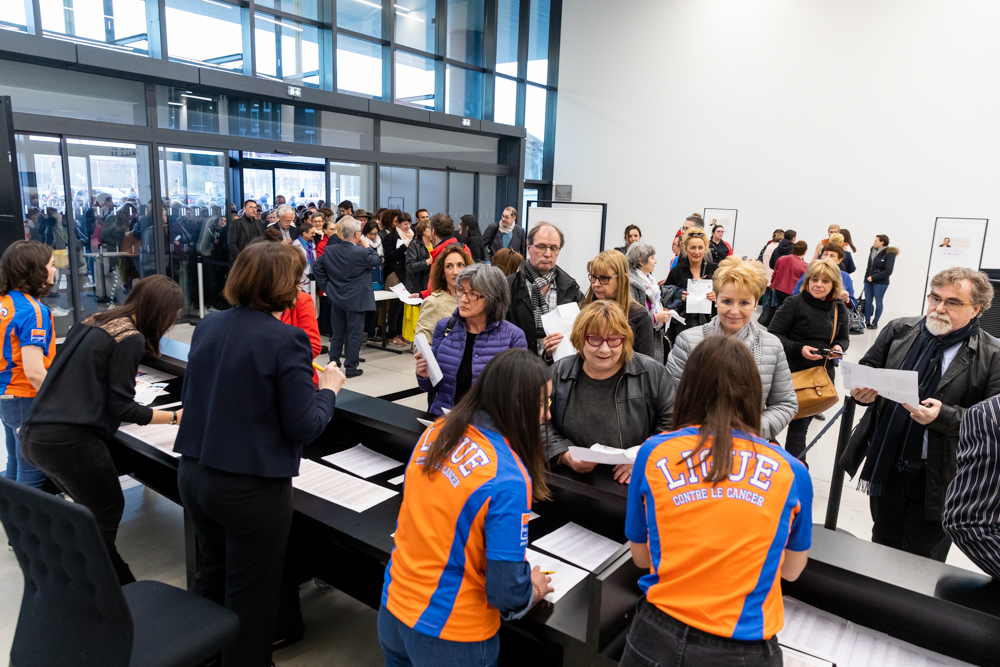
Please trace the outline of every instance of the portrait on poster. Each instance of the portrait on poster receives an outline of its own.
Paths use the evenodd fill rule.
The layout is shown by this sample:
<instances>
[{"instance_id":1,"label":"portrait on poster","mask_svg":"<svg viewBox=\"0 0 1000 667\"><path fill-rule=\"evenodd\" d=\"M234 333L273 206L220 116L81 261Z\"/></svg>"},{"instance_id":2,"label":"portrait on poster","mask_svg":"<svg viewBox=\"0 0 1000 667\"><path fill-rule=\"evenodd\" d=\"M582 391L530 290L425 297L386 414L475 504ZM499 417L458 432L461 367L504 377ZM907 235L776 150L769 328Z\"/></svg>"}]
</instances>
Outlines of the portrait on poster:
<instances>
[{"instance_id":1,"label":"portrait on poster","mask_svg":"<svg viewBox=\"0 0 1000 667\"><path fill-rule=\"evenodd\" d=\"M734 240L736 228L738 209L704 208L703 215L706 233L711 234L714 227L720 224L724 229L723 238L733 249L734 254L736 253Z\"/></svg>"}]
</instances>

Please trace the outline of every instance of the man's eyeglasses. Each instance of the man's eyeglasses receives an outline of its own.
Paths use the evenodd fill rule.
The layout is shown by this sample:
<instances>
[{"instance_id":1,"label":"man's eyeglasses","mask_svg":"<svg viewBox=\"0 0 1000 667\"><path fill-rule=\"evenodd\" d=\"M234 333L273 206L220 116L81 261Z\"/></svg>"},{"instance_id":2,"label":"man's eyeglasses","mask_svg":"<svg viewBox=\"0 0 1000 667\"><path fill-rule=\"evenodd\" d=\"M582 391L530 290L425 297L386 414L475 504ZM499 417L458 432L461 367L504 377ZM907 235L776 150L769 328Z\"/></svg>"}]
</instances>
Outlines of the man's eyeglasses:
<instances>
[{"instance_id":1,"label":"man's eyeglasses","mask_svg":"<svg viewBox=\"0 0 1000 667\"><path fill-rule=\"evenodd\" d=\"M608 285L611 279L618 276L597 276L592 274L588 274L588 281L592 284L598 281L600 284L605 286Z\"/></svg>"},{"instance_id":2,"label":"man's eyeglasses","mask_svg":"<svg viewBox=\"0 0 1000 667\"><path fill-rule=\"evenodd\" d=\"M625 339L625 336L613 336L605 337L598 335L586 335L585 338L586 343L592 347L599 348L606 342L610 348L614 349L622 346Z\"/></svg>"},{"instance_id":3,"label":"man's eyeglasses","mask_svg":"<svg viewBox=\"0 0 1000 667\"><path fill-rule=\"evenodd\" d=\"M929 306L933 309L942 303L944 303L946 310L953 311L959 310L961 308L973 305L973 304L960 301L956 299L943 299L935 293L930 293L927 296Z\"/></svg>"},{"instance_id":4,"label":"man's eyeglasses","mask_svg":"<svg viewBox=\"0 0 1000 667\"><path fill-rule=\"evenodd\" d=\"M482 294L471 290L467 291L462 289L456 289L456 295L459 300L463 295L472 303L477 302L483 298Z\"/></svg>"},{"instance_id":5,"label":"man's eyeglasses","mask_svg":"<svg viewBox=\"0 0 1000 667\"><path fill-rule=\"evenodd\" d=\"M531 246L538 252L542 254L549 252L556 254L561 250L560 246L555 245L535 244Z\"/></svg>"}]
</instances>

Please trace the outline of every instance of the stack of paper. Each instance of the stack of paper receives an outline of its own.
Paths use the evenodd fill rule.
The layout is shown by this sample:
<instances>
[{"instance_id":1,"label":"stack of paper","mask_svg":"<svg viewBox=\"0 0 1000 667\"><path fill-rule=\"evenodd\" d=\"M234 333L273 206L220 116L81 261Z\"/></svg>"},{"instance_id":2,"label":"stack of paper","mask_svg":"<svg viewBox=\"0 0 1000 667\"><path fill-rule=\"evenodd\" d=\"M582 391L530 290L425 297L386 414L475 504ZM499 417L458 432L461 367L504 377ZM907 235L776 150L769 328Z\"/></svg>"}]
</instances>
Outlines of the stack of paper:
<instances>
[{"instance_id":1,"label":"stack of paper","mask_svg":"<svg viewBox=\"0 0 1000 667\"><path fill-rule=\"evenodd\" d=\"M365 479L403 465L402 463L372 450L359 443L355 447L323 457L323 460Z\"/></svg>"},{"instance_id":2,"label":"stack of paper","mask_svg":"<svg viewBox=\"0 0 1000 667\"><path fill-rule=\"evenodd\" d=\"M179 427L178 425L160 424L139 425L129 424L120 428L121 432L126 433L176 458L182 456L173 450Z\"/></svg>"},{"instance_id":3,"label":"stack of paper","mask_svg":"<svg viewBox=\"0 0 1000 667\"><path fill-rule=\"evenodd\" d=\"M153 402L157 397L165 395L169 393L166 389L167 383L165 382L150 383L144 382L137 382L135 392L135 402L140 404L146 406Z\"/></svg>"},{"instance_id":4,"label":"stack of paper","mask_svg":"<svg viewBox=\"0 0 1000 667\"><path fill-rule=\"evenodd\" d=\"M615 465L622 464L633 464L642 445L638 445L627 449L616 448L594 443L591 448L583 448L575 446L569 446L569 454L578 461Z\"/></svg>"},{"instance_id":5,"label":"stack of paper","mask_svg":"<svg viewBox=\"0 0 1000 667\"><path fill-rule=\"evenodd\" d=\"M302 459L298 476L293 478L293 487L299 490L359 513L364 511L398 494L398 492L374 484L307 459Z\"/></svg>"},{"instance_id":6,"label":"stack of paper","mask_svg":"<svg viewBox=\"0 0 1000 667\"><path fill-rule=\"evenodd\" d=\"M619 550L623 545L584 528L573 521L532 543L534 547L581 567L589 571L593 571Z\"/></svg>"},{"instance_id":7,"label":"stack of paper","mask_svg":"<svg viewBox=\"0 0 1000 667\"><path fill-rule=\"evenodd\" d=\"M431 344L427 340L426 335L422 333L415 336L414 341L418 352L423 356L427 363L428 369L428 376L433 386L435 386L442 380L443 374L433 353Z\"/></svg>"},{"instance_id":8,"label":"stack of paper","mask_svg":"<svg viewBox=\"0 0 1000 667\"><path fill-rule=\"evenodd\" d=\"M545 600L554 604L570 590L586 578L588 573L584 570L573 566L529 548L526 552L526 557L531 568L538 566L542 572L548 571L552 572L550 584L554 590L545 596Z\"/></svg>"},{"instance_id":9,"label":"stack of paper","mask_svg":"<svg viewBox=\"0 0 1000 667\"><path fill-rule=\"evenodd\" d=\"M580 311L578 304L572 302L558 306L555 310L542 315L541 319L544 331L548 336L559 332L564 336L552 356L555 361L577 353L570 340L574 322Z\"/></svg>"},{"instance_id":10,"label":"stack of paper","mask_svg":"<svg viewBox=\"0 0 1000 667\"><path fill-rule=\"evenodd\" d=\"M144 365L139 365L136 376L136 383L143 382L149 384L163 382L174 379L178 376L156 370Z\"/></svg>"},{"instance_id":11,"label":"stack of paper","mask_svg":"<svg viewBox=\"0 0 1000 667\"><path fill-rule=\"evenodd\" d=\"M420 305L424 299L418 298L411 298L410 293L403 284L397 284L389 288L389 289L398 296L400 301L409 305Z\"/></svg>"},{"instance_id":12,"label":"stack of paper","mask_svg":"<svg viewBox=\"0 0 1000 667\"><path fill-rule=\"evenodd\" d=\"M785 625L778 635L779 644L784 648L789 648L804 654L815 661L810 663L803 658L797 664L808 665L833 663L841 667L972 667L969 664L916 646L890 636L850 622L789 597L784 597ZM796 664L789 662L786 655L786 664Z\"/></svg>"},{"instance_id":13,"label":"stack of paper","mask_svg":"<svg viewBox=\"0 0 1000 667\"><path fill-rule=\"evenodd\" d=\"M920 403L917 371L910 371L872 368L866 365L852 363L844 361L840 364L843 374L842 379L845 391L849 391L856 388L874 389L881 396L898 403L904 403L916 408Z\"/></svg>"},{"instance_id":14,"label":"stack of paper","mask_svg":"<svg viewBox=\"0 0 1000 667\"><path fill-rule=\"evenodd\" d=\"M689 279L687 287L686 310L686 314L711 314L712 310L712 302L707 298L707 294L713 290L713 281L709 279Z\"/></svg>"}]
</instances>

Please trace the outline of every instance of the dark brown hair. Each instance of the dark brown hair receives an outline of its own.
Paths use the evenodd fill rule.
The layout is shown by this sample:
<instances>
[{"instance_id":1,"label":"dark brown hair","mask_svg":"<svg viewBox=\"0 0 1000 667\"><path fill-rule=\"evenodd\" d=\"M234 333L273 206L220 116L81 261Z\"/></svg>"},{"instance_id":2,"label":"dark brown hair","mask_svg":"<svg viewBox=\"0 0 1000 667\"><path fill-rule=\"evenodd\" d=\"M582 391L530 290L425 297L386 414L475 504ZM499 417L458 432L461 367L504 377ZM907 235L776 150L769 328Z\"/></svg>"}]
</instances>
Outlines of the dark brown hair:
<instances>
[{"instance_id":1,"label":"dark brown hair","mask_svg":"<svg viewBox=\"0 0 1000 667\"><path fill-rule=\"evenodd\" d=\"M629 232L634 229L639 233L640 239L642 235L641 229L637 225L631 224L625 228L624 233L624 238L627 244L628 242Z\"/></svg>"},{"instance_id":2,"label":"dark brown hair","mask_svg":"<svg viewBox=\"0 0 1000 667\"><path fill-rule=\"evenodd\" d=\"M491 259L491 265L501 269L505 275L511 275L517 272L524 260L524 256L517 252L513 251L508 248L501 248L495 253Z\"/></svg>"},{"instance_id":3,"label":"dark brown hair","mask_svg":"<svg viewBox=\"0 0 1000 667\"><path fill-rule=\"evenodd\" d=\"M304 253L283 243L255 243L247 246L237 257L227 279L223 295L232 306L242 306L268 313L287 310L294 307L299 293L298 284L307 264Z\"/></svg>"},{"instance_id":4,"label":"dark brown hair","mask_svg":"<svg viewBox=\"0 0 1000 667\"><path fill-rule=\"evenodd\" d=\"M12 290L19 290L35 298L45 297L51 288L47 266L52 256L52 249L48 246L36 241L17 240L9 246L0 259L0 294L6 295Z\"/></svg>"},{"instance_id":5,"label":"dark brown hair","mask_svg":"<svg viewBox=\"0 0 1000 667\"><path fill-rule=\"evenodd\" d=\"M688 221L695 222L698 227L703 227L704 220L702 215L698 213L693 213L685 219Z\"/></svg>"},{"instance_id":6,"label":"dark brown hair","mask_svg":"<svg viewBox=\"0 0 1000 667\"><path fill-rule=\"evenodd\" d=\"M793 246L793 254L796 256L804 256L808 249L808 244L804 241L796 241Z\"/></svg>"},{"instance_id":7,"label":"dark brown hair","mask_svg":"<svg viewBox=\"0 0 1000 667\"><path fill-rule=\"evenodd\" d=\"M426 455L416 459L429 477L445 465L446 461L465 436L468 428L478 413L486 413L493 423L493 428L501 434L524 465L532 480L533 498L546 501L551 496L545 480L547 464L542 430L530 416L539 413L548 399L549 369L536 355L522 348L512 348L499 353L489 362L463 399L446 415L433 440L425 443L429 448Z\"/></svg>"},{"instance_id":8,"label":"dark brown hair","mask_svg":"<svg viewBox=\"0 0 1000 667\"><path fill-rule=\"evenodd\" d=\"M386 209L379 214L379 223L382 229L387 232L391 232L393 231L401 216L401 211L394 209Z\"/></svg>"},{"instance_id":9,"label":"dark brown hair","mask_svg":"<svg viewBox=\"0 0 1000 667\"><path fill-rule=\"evenodd\" d=\"M448 214L442 213L438 213L430 217L429 222L434 234L442 241L454 236L455 228L453 219Z\"/></svg>"},{"instance_id":10,"label":"dark brown hair","mask_svg":"<svg viewBox=\"0 0 1000 667\"><path fill-rule=\"evenodd\" d=\"M471 266L473 263L471 256L462 244L454 243L448 246L434 259L431 270L429 284L431 291L449 291L444 273L444 266L449 255L454 253L458 253L462 256L465 266Z\"/></svg>"},{"instance_id":11,"label":"dark brown hair","mask_svg":"<svg viewBox=\"0 0 1000 667\"><path fill-rule=\"evenodd\" d=\"M281 242L283 237L280 231L278 229L276 225L266 227L261 238L261 239L270 242Z\"/></svg>"},{"instance_id":12,"label":"dark brown hair","mask_svg":"<svg viewBox=\"0 0 1000 667\"><path fill-rule=\"evenodd\" d=\"M877 235L878 240L879 238L883 243L883 247L888 247L890 242L888 236L884 234L881 234Z\"/></svg>"},{"instance_id":13,"label":"dark brown hair","mask_svg":"<svg viewBox=\"0 0 1000 667\"><path fill-rule=\"evenodd\" d=\"M94 314L85 321L89 325L100 326L122 318L131 317L137 330L144 336L146 352L159 357L159 344L161 339L174 324L184 303L182 291L176 282L164 275L152 275L135 282L124 304L120 308Z\"/></svg>"},{"instance_id":14,"label":"dark brown hair","mask_svg":"<svg viewBox=\"0 0 1000 667\"><path fill-rule=\"evenodd\" d=\"M709 445L712 463L710 473L704 480L716 483L725 480L732 471L732 428L759 435L761 427L762 388L759 371L753 356L746 345L729 336L709 336L697 345L686 363L677 391L674 412L675 428L698 426L699 438L697 448L686 458L701 461L699 453Z\"/></svg>"},{"instance_id":15,"label":"dark brown hair","mask_svg":"<svg viewBox=\"0 0 1000 667\"><path fill-rule=\"evenodd\" d=\"M843 261L845 256L845 252L843 246L839 244L833 243L828 243L824 245L821 251L820 256L826 252L834 252L838 257L838 262Z\"/></svg>"},{"instance_id":16,"label":"dark brown hair","mask_svg":"<svg viewBox=\"0 0 1000 667\"><path fill-rule=\"evenodd\" d=\"M850 231L844 228L841 228L840 231L844 238L844 245L849 246L853 252L857 252L857 249L853 243Z\"/></svg>"}]
</instances>

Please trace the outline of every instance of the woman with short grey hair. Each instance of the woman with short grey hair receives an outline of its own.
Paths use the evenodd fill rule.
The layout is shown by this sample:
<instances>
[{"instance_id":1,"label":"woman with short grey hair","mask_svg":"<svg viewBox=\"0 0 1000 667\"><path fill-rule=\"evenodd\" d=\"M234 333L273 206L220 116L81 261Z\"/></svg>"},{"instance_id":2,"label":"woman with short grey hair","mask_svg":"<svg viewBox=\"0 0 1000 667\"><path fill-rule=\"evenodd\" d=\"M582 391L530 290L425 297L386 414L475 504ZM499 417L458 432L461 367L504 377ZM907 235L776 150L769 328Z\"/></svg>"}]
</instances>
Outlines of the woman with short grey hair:
<instances>
[{"instance_id":1,"label":"woman with short grey hair","mask_svg":"<svg viewBox=\"0 0 1000 667\"><path fill-rule=\"evenodd\" d=\"M653 324L654 334L654 358L663 363L666 357L663 339L670 319L670 314L663 306L661 301L659 287L652 273L657 262L655 246L640 240L629 247L626 255L630 271L629 276L631 296L638 303L646 307Z\"/></svg>"},{"instance_id":2,"label":"woman with short grey hair","mask_svg":"<svg viewBox=\"0 0 1000 667\"><path fill-rule=\"evenodd\" d=\"M461 401L488 362L498 353L514 347L527 348L525 336L522 330L504 319L510 302L510 293L506 278L500 269L486 264L474 264L463 269L456 279L458 308L450 317L441 319L434 329L432 349L444 377L436 387L437 393L429 411L438 416ZM415 353L418 386L426 392L434 388L429 378L427 362L420 353Z\"/></svg>"}]
</instances>

